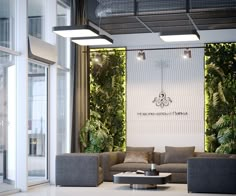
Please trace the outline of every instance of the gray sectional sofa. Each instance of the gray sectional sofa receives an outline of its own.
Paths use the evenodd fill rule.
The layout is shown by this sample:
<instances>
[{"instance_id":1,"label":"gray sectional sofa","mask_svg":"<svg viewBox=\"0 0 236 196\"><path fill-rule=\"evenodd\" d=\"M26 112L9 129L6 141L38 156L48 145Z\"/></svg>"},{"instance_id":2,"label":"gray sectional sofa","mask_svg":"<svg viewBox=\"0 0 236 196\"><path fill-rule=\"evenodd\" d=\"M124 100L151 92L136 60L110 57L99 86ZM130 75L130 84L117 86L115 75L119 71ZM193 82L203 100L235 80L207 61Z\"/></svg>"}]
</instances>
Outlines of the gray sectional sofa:
<instances>
[{"instance_id":1,"label":"gray sectional sofa","mask_svg":"<svg viewBox=\"0 0 236 196\"><path fill-rule=\"evenodd\" d=\"M71 153L59 155L56 156L56 185L65 186L97 186L104 181L113 181L113 175L121 172L143 170L150 170L152 162L156 164L156 168L159 172L172 173L171 182L174 183L188 183L188 192L199 192L236 193L236 155L199 152L194 152L194 147L167 147L165 152L154 152L154 147L127 147L126 152L115 152L93 153Z\"/></svg>"},{"instance_id":2,"label":"gray sectional sofa","mask_svg":"<svg viewBox=\"0 0 236 196\"><path fill-rule=\"evenodd\" d=\"M194 152L191 150L195 150L191 147L178 148L174 148L171 153L167 152L153 152L151 161L149 163L129 162L124 162L126 154L125 152L106 152L101 154L102 158L102 165L103 171L104 181L112 181L113 175L122 172L128 171L147 170L151 169L151 163L156 163L156 169L160 172L168 173L172 173L171 182L174 183L187 183L187 170L188 166L187 161L188 159L193 157L224 158L228 158L232 155L226 154L209 153L201 152ZM192 155L191 156L191 152L193 152Z\"/></svg>"}]
</instances>

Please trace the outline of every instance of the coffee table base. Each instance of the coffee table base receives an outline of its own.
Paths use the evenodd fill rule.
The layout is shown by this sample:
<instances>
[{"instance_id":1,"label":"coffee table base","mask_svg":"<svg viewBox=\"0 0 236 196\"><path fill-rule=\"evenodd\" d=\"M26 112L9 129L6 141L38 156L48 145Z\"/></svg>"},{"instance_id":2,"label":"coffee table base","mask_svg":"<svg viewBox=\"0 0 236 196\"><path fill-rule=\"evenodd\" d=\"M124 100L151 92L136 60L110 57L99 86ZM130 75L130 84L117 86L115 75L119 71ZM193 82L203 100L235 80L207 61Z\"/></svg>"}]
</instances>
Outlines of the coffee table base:
<instances>
[{"instance_id":1,"label":"coffee table base","mask_svg":"<svg viewBox=\"0 0 236 196\"><path fill-rule=\"evenodd\" d=\"M155 189L159 186L157 185L162 185L167 183L170 181L171 177L171 173L159 173L159 175L153 176L147 176L143 174L138 174L135 172L123 172L121 173L120 173L113 175L113 181L114 183L125 184L129 184L131 189Z\"/></svg>"},{"instance_id":2,"label":"coffee table base","mask_svg":"<svg viewBox=\"0 0 236 196\"><path fill-rule=\"evenodd\" d=\"M157 185L153 184L130 184L130 188L135 189L156 189L157 187Z\"/></svg>"}]
</instances>

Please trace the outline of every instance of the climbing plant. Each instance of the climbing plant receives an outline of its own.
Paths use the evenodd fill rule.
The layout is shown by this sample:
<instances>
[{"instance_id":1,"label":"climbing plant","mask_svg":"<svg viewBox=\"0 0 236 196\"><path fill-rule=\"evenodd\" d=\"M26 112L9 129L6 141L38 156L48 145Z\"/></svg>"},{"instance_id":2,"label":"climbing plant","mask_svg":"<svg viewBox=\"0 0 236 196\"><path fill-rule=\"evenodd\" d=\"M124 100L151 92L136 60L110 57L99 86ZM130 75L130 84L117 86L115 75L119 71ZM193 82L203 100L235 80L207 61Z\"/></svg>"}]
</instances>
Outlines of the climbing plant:
<instances>
[{"instance_id":1,"label":"climbing plant","mask_svg":"<svg viewBox=\"0 0 236 196\"><path fill-rule=\"evenodd\" d=\"M205 71L206 69L205 77L206 111L205 115L206 123L206 151L210 152L231 153L236 153L236 43L226 43L222 44L207 44L205 50Z\"/></svg>"},{"instance_id":2,"label":"climbing plant","mask_svg":"<svg viewBox=\"0 0 236 196\"><path fill-rule=\"evenodd\" d=\"M104 144L100 150L101 152L104 151L113 150L111 151L123 150L125 146L126 132L126 75L126 54L125 50L121 48L115 49L91 49L90 52L90 99L89 105L90 109L90 114L99 114L99 118L92 118L96 123L102 125L104 132L102 141ZM90 146L90 150L88 151L93 151L93 147L91 145L91 141L85 139L87 137L81 137L84 138L82 142L84 146ZM89 135L89 128L86 134ZM81 134L85 134L84 133L83 129ZM96 151L99 152L98 148Z\"/></svg>"}]
</instances>

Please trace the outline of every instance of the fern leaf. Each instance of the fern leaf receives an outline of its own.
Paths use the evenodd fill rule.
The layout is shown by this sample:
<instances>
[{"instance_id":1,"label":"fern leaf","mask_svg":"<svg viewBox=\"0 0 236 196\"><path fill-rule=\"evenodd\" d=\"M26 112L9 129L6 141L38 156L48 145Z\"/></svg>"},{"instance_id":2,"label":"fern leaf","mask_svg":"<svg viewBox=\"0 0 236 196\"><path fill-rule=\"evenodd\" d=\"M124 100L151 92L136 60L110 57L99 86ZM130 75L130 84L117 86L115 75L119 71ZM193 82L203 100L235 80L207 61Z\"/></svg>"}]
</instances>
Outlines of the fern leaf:
<instances>
[{"instance_id":1,"label":"fern leaf","mask_svg":"<svg viewBox=\"0 0 236 196\"><path fill-rule=\"evenodd\" d=\"M219 82L218 85L218 93L221 100L223 102L227 104L228 104L228 103L224 95L223 87L221 82Z\"/></svg>"},{"instance_id":2,"label":"fern leaf","mask_svg":"<svg viewBox=\"0 0 236 196\"><path fill-rule=\"evenodd\" d=\"M214 71L223 79L225 75L222 69L221 69L214 64L212 63L210 64L209 64L206 66L207 70L213 70Z\"/></svg>"},{"instance_id":3,"label":"fern leaf","mask_svg":"<svg viewBox=\"0 0 236 196\"><path fill-rule=\"evenodd\" d=\"M219 101L219 95L217 91L215 94L214 92L212 99L212 103L214 107L218 105Z\"/></svg>"}]
</instances>

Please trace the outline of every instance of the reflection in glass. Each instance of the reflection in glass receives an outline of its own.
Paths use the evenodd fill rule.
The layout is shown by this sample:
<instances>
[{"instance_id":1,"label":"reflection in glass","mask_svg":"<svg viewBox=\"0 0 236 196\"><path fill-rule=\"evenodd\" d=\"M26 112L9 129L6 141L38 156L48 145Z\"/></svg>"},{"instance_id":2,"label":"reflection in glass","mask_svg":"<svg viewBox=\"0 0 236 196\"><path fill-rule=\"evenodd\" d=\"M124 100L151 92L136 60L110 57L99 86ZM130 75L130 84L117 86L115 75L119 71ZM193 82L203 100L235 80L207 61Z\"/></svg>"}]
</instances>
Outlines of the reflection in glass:
<instances>
[{"instance_id":1,"label":"reflection in glass","mask_svg":"<svg viewBox=\"0 0 236 196\"><path fill-rule=\"evenodd\" d=\"M70 40L61 36L57 36L57 44L58 54L61 54L59 55L58 56L58 64L65 67L69 68L69 60L70 56L69 54ZM70 8L63 5L59 3L57 5L57 26L63 26L70 25Z\"/></svg>"},{"instance_id":2,"label":"reflection in glass","mask_svg":"<svg viewBox=\"0 0 236 196\"><path fill-rule=\"evenodd\" d=\"M1 0L0 3L0 46L9 48L14 49L14 16L14 5L15 1L13 0Z\"/></svg>"},{"instance_id":3,"label":"reflection in glass","mask_svg":"<svg viewBox=\"0 0 236 196\"><path fill-rule=\"evenodd\" d=\"M38 38L43 40L44 34L45 14L44 11L44 1L38 0L28 0L28 34Z\"/></svg>"},{"instance_id":4,"label":"reflection in glass","mask_svg":"<svg viewBox=\"0 0 236 196\"><path fill-rule=\"evenodd\" d=\"M47 101L48 103L47 96L47 69L43 66L35 64L29 63L28 84L28 133L28 178L30 183L37 183L43 180L47 180L47 132L48 134L47 127Z\"/></svg>"},{"instance_id":5,"label":"reflection in glass","mask_svg":"<svg viewBox=\"0 0 236 196\"><path fill-rule=\"evenodd\" d=\"M68 152L69 148L69 125L68 127L69 119L69 88L70 90L69 85L70 78L69 80L70 75L69 71L70 67L70 40L62 37L61 36L57 36L58 59L58 63L60 66L68 68L68 70L67 70L58 69L57 74L57 130L57 154ZM70 8L68 2L70 1L63 1L63 3L59 2L58 0L57 7L57 25L60 26L70 25Z\"/></svg>"}]
</instances>

